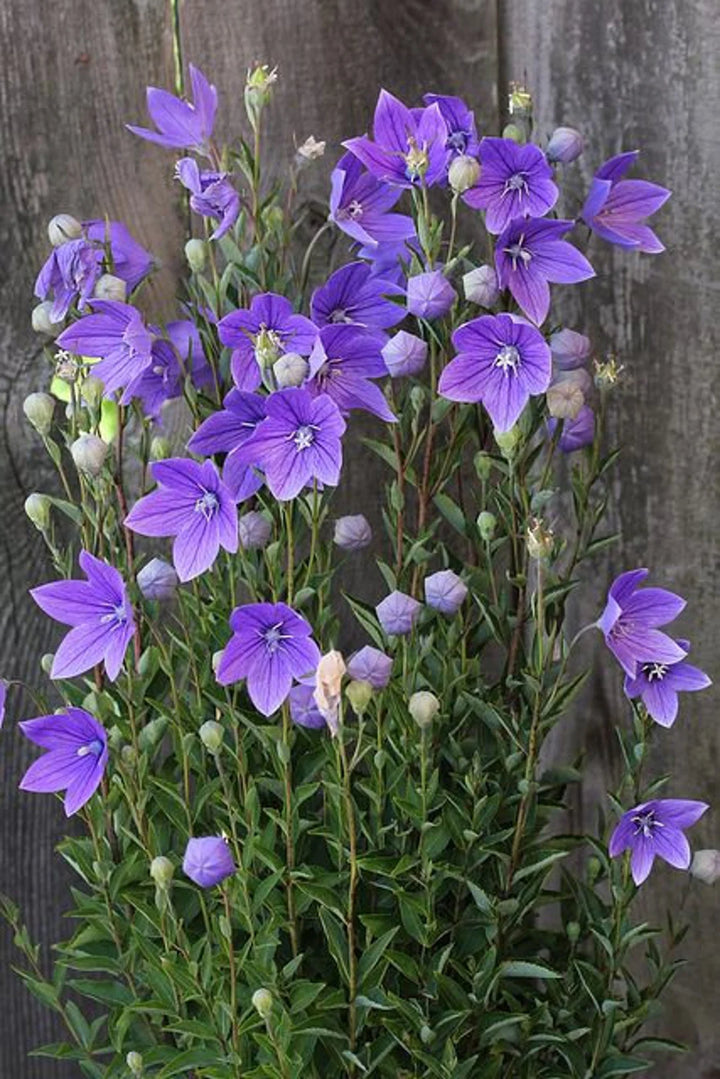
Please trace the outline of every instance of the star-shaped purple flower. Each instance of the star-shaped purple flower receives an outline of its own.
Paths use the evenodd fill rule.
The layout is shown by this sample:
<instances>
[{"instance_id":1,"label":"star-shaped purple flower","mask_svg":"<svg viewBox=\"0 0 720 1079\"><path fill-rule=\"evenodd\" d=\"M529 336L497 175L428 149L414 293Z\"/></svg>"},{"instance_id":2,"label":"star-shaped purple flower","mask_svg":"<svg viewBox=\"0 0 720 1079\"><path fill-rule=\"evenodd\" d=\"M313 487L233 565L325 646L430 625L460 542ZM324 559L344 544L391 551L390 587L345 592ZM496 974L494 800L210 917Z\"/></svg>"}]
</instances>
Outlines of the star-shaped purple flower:
<instances>
[{"instance_id":1,"label":"star-shaped purple flower","mask_svg":"<svg viewBox=\"0 0 720 1079\"><path fill-rule=\"evenodd\" d=\"M398 294L402 292L391 282L386 282L375 276L369 266L362 262L353 262L335 271L324 284L314 291L311 301L311 316L318 328L330 324L353 324L364 328L384 330L394 326L404 318L405 312L403 307L386 299L387 294Z\"/></svg>"},{"instance_id":2,"label":"star-shaped purple flower","mask_svg":"<svg viewBox=\"0 0 720 1079\"><path fill-rule=\"evenodd\" d=\"M314 398L305 388L295 387L279 391L267 397L267 417L245 443L237 449L237 462L258 466L264 470L267 485L274 497L284 501L293 499L314 479L320 483L335 486L339 481L342 462L341 438L346 426L337 406L326 393Z\"/></svg>"},{"instance_id":3,"label":"star-shaped purple flower","mask_svg":"<svg viewBox=\"0 0 720 1079\"><path fill-rule=\"evenodd\" d=\"M660 725L667 728L672 726L677 716L678 708L678 692L699 691L711 685L711 680L703 671L693 665L682 660L671 664L652 662L643 663L638 666L636 676L632 678L626 675L624 685L625 694L631 699L641 697L642 701L651 717ZM687 653L690 647L689 641L679 639L676 644Z\"/></svg>"},{"instance_id":4,"label":"star-shaped purple flower","mask_svg":"<svg viewBox=\"0 0 720 1079\"><path fill-rule=\"evenodd\" d=\"M611 585L605 610L596 625L603 632L606 644L629 677L636 678L639 665L647 663L674 664L684 660L687 651L658 628L675 619L685 607L685 599L663 588L638 588L650 572L643 568L620 574Z\"/></svg>"},{"instance_id":5,"label":"star-shaped purple flower","mask_svg":"<svg viewBox=\"0 0 720 1079\"><path fill-rule=\"evenodd\" d=\"M366 136L351 139L342 144L355 155L375 177L384 182L407 188L422 184L429 186L439 181L445 173L447 128L438 104L433 104L422 109L411 110L383 88L380 93L374 115L373 140Z\"/></svg>"},{"instance_id":6,"label":"star-shaped purple flower","mask_svg":"<svg viewBox=\"0 0 720 1079\"><path fill-rule=\"evenodd\" d=\"M550 292L548 282L569 284L585 280L595 275L593 268L582 253L562 238L575 226L572 220L514 219L497 239L495 260L500 288L508 288L524 313L539 326L546 319L550 303Z\"/></svg>"},{"instance_id":7,"label":"star-shaped purple flower","mask_svg":"<svg viewBox=\"0 0 720 1079\"><path fill-rule=\"evenodd\" d=\"M307 357L312 349L318 328L307 318L294 313L290 301L284 297L273 293L265 293L253 298L249 309L240 309L225 316L217 325L221 343L233 349L231 361L232 374L237 387L242 390L253 391L261 385L263 369L270 367L284 352L294 352Z\"/></svg>"},{"instance_id":8,"label":"star-shaped purple flower","mask_svg":"<svg viewBox=\"0 0 720 1079\"><path fill-rule=\"evenodd\" d=\"M352 679L369 683L376 690L384 689L388 684L391 676L393 661L392 657L372 646L365 646L349 658L347 666L347 674Z\"/></svg>"},{"instance_id":9,"label":"star-shaped purple flower","mask_svg":"<svg viewBox=\"0 0 720 1079\"><path fill-rule=\"evenodd\" d=\"M415 224L410 216L387 212L396 204L403 191L399 188L383 183L370 173L365 171L359 159L349 152L340 159L331 176L330 217L341 230L361 244L373 246L380 242L400 242L415 237Z\"/></svg>"},{"instance_id":10,"label":"star-shaped purple flower","mask_svg":"<svg viewBox=\"0 0 720 1079\"><path fill-rule=\"evenodd\" d=\"M446 168L450 165L454 157L462 155L478 158L480 147L473 113L462 99L455 96L427 93L422 97L426 107L436 104L439 108L446 126L445 148L447 153Z\"/></svg>"},{"instance_id":11,"label":"star-shaped purple flower","mask_svg":"<svg viewBox=\"0 0 720 1079\"><path fill-rule=\"evenodd\" d=\"M117 301L107 300L93 300L93 313L80 319L67 328L57 339L59 347L80 355L100 358L100 362L94 365L92 373L104 383L105 394L110 394L125 385L126 389L121 398L121 403L128 403L132 397L128 385L142 375L152 362L153 335L145 325L139 311L131 305Z\"/></svg>"},{"instance_id":12,"label":"star-shaped purple flower","mask_svg":"<svg viewBox=\"0 0 720 1079\"><path fill-rule=\"evenodd\" d=\"M221 546L231 554L238 550L237 513L235 499L220 478L212 461L199 462L184 458L176 458L152 463L151 471L160 487L135 503L124 522L131 530L146 536L174 536L173 562L180 581L187 581L201 574L215 562Z\"/></svg>"},{"instance_id":13,"label":"star-shaped purple flower","mask_svg":"<svg viewBox=\"0 0 720 1079\"><path fill-rule=\"evenodd\" d=\"M19 785L22 790L43 793L65 790L64 811L68 818L86 804L100 785L108 759L107 736L103 726L83 709L68 707L64 712L39 717L19 723L21 730L28 739L48 751L30 766Z\"/></svg>"},{"instance_id":14,"label":"star-shaped purple flower","mask_svg":"<svg viewBox=\"0 0 720 1079\"><path fill-rule=\"evenodd\" d=\"M72 627L55 653L50 677L54 679L69 678L84 672L103 661L108 678L114 681L119 674L128 645L135 631L133 613L121 575L114 567L83 550L79 556L80 567L87 577L86 581L66 580L49 583L30 590L31 597L45 613L57 621Z\"/></svg>"},{"instance_id":15,"label":"star-shaped purple flower","mask_svg":"<svg viewBox=\"0 0 720 1079\"><path fill-rule=\"evenodd\" d=\"M552 373L551 352L542 334L524 320L504 313L496 316L483 315L459 327L452 335L452 341L459 354L443 369L438 386L439 394L451 400L465 402L482 402L498 431L506 431L514 425L531 395L543 394L549 385Z\"/></svg>"},{"instance_id":16,"label":"star-shaped purple flower","mask_svg":"<svg viewBox=\"0 0 720 1079\"><path fill-rule=\"evenodd\" d=\"M162 406L166 401L182 396L185 378L189 376L194 387L208 386L212 381L212 372L206 358L200 336L194 323L188 320L178 320L167 324L164 329L168 339L162 339L160 327L151 327L149 331L158 335L151 344L151 363L135 378L128 385L125 396L139 398L147 415L155 419L159 417Z\"/></svg>"},{"instance_id":17,"label":"star-shaped purple flower","mask_svg":"<svg viewBox=\"0 0 720 1079\"><path fill-rule=\"evenodd\" d=\"M389 374L381 352L388 339L384 334L349 325L338 324L323 326L318 334L309 362L310 380L305 384L312 395L325 394L335 402L343 414L353 409L362 409L392 423L396 418L390 409L381 390L369 380Z\"/></svg>"},{"instance_id":18,"label":"star-shaped purple flower","mask_svg":"<svg viewBox=\"0 0 720 1079\"><path fill-rule=\"evenodd\" d=\"M211 241L219 239L231 229L237 220L240 210L240 197L230 180L227 173L200 169L195 159L186 157L176 163L176 176L191 194L190 205L193 211L204 217L210 217L220 221L210 237Z\"/></svg>"},{"instance_id":19,"label":"star-shaped purple flower","mask_svg":"<svg viewBox=\"0 0 720 1079\"><path fill-rule=\"evenodd\" d=\"M222 409L214 413L203 422L188 442L188 448L194 453L207 456L220 452L228 453L223 468L223 481L238 502L248 498L262 486L262 479L252 467L238 458L238 450L251 436L266 416L266 399L257 394L233 389L225 397Z\"/></svg>"},{"instance_id":20,"label":"star-shaped purple flower","mask_svg":"<svg viewBox=\"0 0 720 1079\"><path fill-rule=\"evenodd\" d=\"M638 157L638 150L617 155L606 162L595 175L580 216L591 229L608 242L627 248L634 248L642 252L655 254L664 251L664 246L654 232L644 221L658 210L671 195L670 191L656 184L642 180L627 180L621 179Z\"/></svg>"},{"instance_id":21,"label":"star-shaped purple flower","mask_svg":"<svg viewBox=\"0 0 720 1079\"><path fill-rule=\"evenodd\" d=\"M39 273L34 286L34 294L43 301L52 295L53 303L50 315L53 322L61 322L75 301L79 309L83 309L91 297L102 268L103 254L101 248L82 237L64 243L53 249Z\"/></svg>"},{"instance_id":22,"label":"star-shaped purple flower","mask_svg":"<svg viewBox=\"0 0 720 1079\"><path fill-rule=\"evenodd\" d=\"M139 242L135 240L122 222L93 219L83 223L83 227L89 240L99 245L109 244L112 257L112 273L126 282L128 292L132 291L150 272L154 265L154 258Z\"/></svg>"},{"instance_id":23,"label":"star-shaped purple flower","mask_svg":"<svg viewBox=\"0 0 720 1079\"><path fill-rule=\"evenodd\" d=\"M144 139L168 148L187 149L206 154L212 134L217 106L217 91L200 70L190 63L189 70L194 102L183 100L164 90L153 87L147 87L147 110L158 131L130 125L125 125L130 131Z\"/></svg>"},{"instance_id":24,"label":"star-shaped purple flower","mask_svg":"<svg viewBox=\"0 0 720 1079\"><path fill-rule=\"evenodd\" d=\"M555 205L559 192L552 179L553 171L541 150L532 143L520 144L510 139L485 137L480 144L481 175L475 185L462 195L463 199L472 208L486 210L485 224L489 232L499 234L516 218L541 218Z\"/></svg>"},{"instance_id":25,"label":"star-shaped purple flower","mask_svg":"<svg viewBox=\"0 0 720 1079\"><path fill-rule=\"evenodd\" d=\"M308 622L285 604L254 603L236 608L229 619L234 634L222 652L216 678L221 685L228 685L245 678L249 695L254 705L262 714L269 716L278 709L288 696L293 682L314 671L320 660L320 652L312 636L312 630Z\"/></svg>"},{"instance_id":26,"label":"star-shaped purple flower","mask_svg":"<svg viewBox=\"0 0 720 1079\"><path fill-rule=\"evenodd\" d=\"M612 834L609 846L609 853L613 858L627 850L631 850L631 872L636 886L642 884L649 876L656 854L675 868L688 870L691 860L691 851L683 830L696 823L709 807L705 802L677 799L658 799L641 804L624 813Z\"/></svg>"}]
</instances>

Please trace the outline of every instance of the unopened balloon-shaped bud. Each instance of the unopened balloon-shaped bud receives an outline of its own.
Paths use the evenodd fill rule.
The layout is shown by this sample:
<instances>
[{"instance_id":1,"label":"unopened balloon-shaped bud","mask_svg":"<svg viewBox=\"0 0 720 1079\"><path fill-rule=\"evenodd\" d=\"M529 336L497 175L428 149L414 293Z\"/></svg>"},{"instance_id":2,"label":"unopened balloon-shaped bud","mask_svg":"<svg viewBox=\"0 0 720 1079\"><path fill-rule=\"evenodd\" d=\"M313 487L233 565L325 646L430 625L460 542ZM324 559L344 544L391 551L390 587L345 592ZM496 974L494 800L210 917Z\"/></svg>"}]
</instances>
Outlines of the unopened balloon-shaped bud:
<instances>
[{"instance_id":1,"label":"unopened balloon-shaped bud","mask_svg":"<svg viewBox=\"0 0 720 1079\"><path fill-rule=\"evenodd\" d=\"M473 461L476 473L479 479L483 480L487 480L491 473L493 466L493 460L491 455L483 451L479 451L475 456Z\"/></svg>"},{"instance_id":2,"label":"unopened balloon-shaped bud","mask_svg":"<svg viewBox=\"0 0 720 1079\"><path fill-rule=\"evenodd\" d=\"M153 601L170 601L174 596L179 582L177 574L173 566L160 558L153 558L137 573L137 584L144 598Z\"/></svg>"},{"instance_id":3,"label":"unopened balloon-shaped bud","mask_svg":"<svg viewBox=\"0 0 720 1079\"><path fill-rule=\"evenodd\" d=\"M48 435L51 429L55 405L55 399L47 393L35 392L27 396L23 403L23 412L28 420L38 433L44 436Z\"/></svg>"},{"instance_id":4,"label":"unopened balloon-shaped bud","mask_svg":"<svg viewBox=\"0 0 720 1079\"><path fill-rule=\"evenodd\" d=\"M309 366L307 359L297 353L289 352L279 357L273 364L273 372L278 387L282 388L300 386L305 380L308 374Z\"/></svg>"},{"instance_id":5,"label":"unopened balloon-shaped bud","mask_svg":"<svg viewBox=\"0 0 720 1079\"><path fill-rule=\"evenodd\" d=\"M189 267L193 273L201 273L205 267L206 261L206 244L202 239L196 238L192 238L186 242L184 249L185 257Z\"/></svg>"},{"instance_id":6,"label":"unopened balloon-shaped bud","mask_svg":"<svg viewBox=\"0 0 720 1079\"><path fill-rule=\"evenodd\" d=\"M51 502L48 496L40 493L31 493L26 499L24 505L24 509L27 516L30 520L40 532L46 532L50 523L50 518Z\"/></svg>"},{"instance_id":7,"label":"unopened balloon-shaped bud","mask_svg":"<svg viewBox=\"0 0 720 1079\"><path fill-rule=\"evenodd\" d=\"M373 687L369 682L362 680L354 680L349 682L345 690L346 697L354 713L357 717L361 717L365 713L373 695Z\"/></svg>"},{"instance_id":8,"label":"unopened balloon-shaped bud","mask_svg":"<svg viewBox=\"0 0 720 1079\"><path fill-rule=\"evenodd\" d=\"M720 851L713 849L703 849L695 852L690 866L690 874L708 884L714 884L720 877Z\"/></svg>"},{"instance_id":9,"label":"unopened balloon-shaped bud","mask_svg":"<svg viewBox=\"0 0 720 1079\"><path fill-rule=\"evenodd\" d=\"M500 292L497 276L495 269L488 264L484 264L466 273L462 279L463 287L466 299L486 308L492 308L499 298Z\"/></svg>"},{"instance_id":10,"label":"unopened balloon-shaped bud","mask_svg":"<svg viewBox=\"0 0 720 1079\"><path fill-rule=\"evenodd\" d=\"M495 515L488 511L482 511L478 516L476 522L481 539L485 542L490 542L494 537L497 525L497 519Z\"/></svg>"},{"instance_id":11,"label":"unopened balloon-shaped bud","mask_svg":"<svg viewBox=\"0 0 720 1079\"><path fill-rule=\"evenodd\" d=\"M581 367L591 352L591 342L587 336L571 329L565 328L551 335L549 342L553 359L557 367L563 370L568 370Z\"/></svg>"},{"instance_id":12,"label":"unopened balloon-shaped bud","mask_svg":"<svg viewBox=\"0 0 720 1079\"><path fill-rule=\"evenodd\" d=\"M126 1060L126 1064L130 1072L134 1079L143 1079L144 1073L144 1063L142 1055L134 1050L127 1053Z\"/></svg>"},{"instance_id":13,"label":"unopened balloon-shaped bud","mask_svg":"<svg viewBox=\"0 0 720 1079\"><path fill-rule=\"evenodd\" d=\"M91 477L98 477L103 469L109 449L108 445L98 436L91 434L83 434L70 445L70 452L78 472Z\"/></svg>"},{"instance_id":14,"label":"unopened balloon-shaped bud","mask_svg":"<svg viewBox=\"0 0 720 1079\"><path fill-rule=\"evenodd\" d=\"M67 214L57 214L49 222L47 228L49 240L53 247L58 247L71 240L79 239L82 235L82 224L74 216Z\"/></svg>"},{"instance_id":15,"label":"unopened balloon-shaped bud","mask_svg":"<svg viewBox=\"0 0 720 1079\"><path fill-rule=\"evenodd\" d=\"M174 872L174 866L171 860L161 855L154 858L151 862L149 872L152 879L159 888L167 889L173 880Z\"/></svg>"},{"instance_id":16,"label":"unopened balloon-shaped bud","mask_svg":"<svg viewBox=\"0 0 720 1079\"><path fill-rule=\"evenodd\" d=\"M506 139L511 140L521 145L525 143L525 133L520 126L514 123L509 123L503 128L502 137Z\"/></svg>"},{"instance_id":17,"label":"unopened balloon-shaped bud","mask_svg":"<svg viewBox=\"0 0 720 1079\"><path fill-rule=\"evenodd\" d=\"M413 719L421 730L428 728L432 723L439 711L440 707L440 703L436 695L429 691L418 691L413 693L408 702L408 709Z\"/></svg>"},{"instance_id":18,"label":"unopened balloon-shaped bud","mask_svg":"<svg viewBox=\"0 0 720 1079\"><path fill-rule=\"evenodd\" d=\"M441 270L435 270L411 276L407 281L407 310L413 315L426 319L432 319L444 316L450 309L457 298L457 294Z\"/></svg>"},{"instance_id":19,"label":"unopened balloon-shaped bud","mask_svg":"<svg viewBox=\"0 0 720 1079\"><path fill-rule=\"evenodd\" d=\"M54 337L59 333L63 326L63 319L56 322L52 320L51 315L53 304L51 301L44 301L33 308L31 319L32 329L37 333L41 333L49 336Z\"/></svg>"},{"instance_id":20,"label":"unopened balloon-shaped bud","mask_svg":"<svg viewBox=\"0 0 720 1079\"><path fill-rule=\"evenodd\" d=\"M266 515L258 511L249 511L238 518L238 533L240 546L244 549L263 549L269 543L272 533L272 523Z\"/></svg>"},{"instance_id":21,"label":"unopened balloon-shaped bud","mask_svg":"<svg viewBox=\"0 0 720 1079\"><path fill-rule=\"evenodd\" d=\"M551 136L547 148L546 153L548 160L554 163L569 163L575 160L582 154L584 147L583 137L579 131L571 127L558 127Z\"/></svg>"},{"instance_id":22,"label":"unopened balloon-shaped bud","mask_svg":"<svg viewBox=\"0 0 720 1079\"><path fill-rule=\"evenodd\" d=\"M207 720L199 729L199 736L204 746L209 753L216 755L219 753L223 745L224 737L224 729L218 722L211 720Z\"/></svg>"},{"instance_id":23,"label":"unopened balloon-shaped bud","mask_svg":"<svg viewBox=\"0 0 720 1079\"><path fill-rule=\"evenodd\" d=\"M97 409L100 405L102 401L104 392L104 386L101 380L89 374L82 382L80 388L81 396L90 408Z\"/></svg>"},{"instance_id":24,"label":"unopened balloon-shaped bud","mask_svg":"<svg viewBox=\"0 0 720 1079\"><path fill-rule=\"evenodd\" d=\"M454 193L461 194L476 184L480 176L480 165L477 159L468 155L460 154L453 158L448 171L448 182Z\"/></svg>"},{"instance_id":25,"label":"unopened balloon-shaped bud","mask_svg":"<svg viewBox=\"0 0 720 1079\"><path fill-rule=\"evenodd\" d=\"M521 437L521 433L516 423L513 427L506 431L502 432L495 430L494 435L496 443L501 452L506 459L511 459L518 444Z\"/></svg>"},{"instance_id":26,"label":"unopened balloon-shaped bud","mask_svg":"<svg viewBox=\"0 0 720 1079\"><path fill-rule=\"evenodd\" d=\"M372 540L372 529L366 518L361 514L349 515L337 519L335 523L333 542L343 550L358 550L368 546Z\"/></svg>"},{"instance_id":27,"label":"unopened balloon-shaped bud","mask_svg":"<svg viewBox=\"0 0 720 1079\"><path fill-rule=\"evenodd\" d=\"M428 345L423 339L402 329L396 333L383 347L381 351L388 371L392 378L418 374L424 367L428 353Z\"/></svg>"},{"instance_id":28,"label":"unopened balloon-shaped bud","mask_svg":"<svg viewBox=\"0 0 720 1079\"><path fill-rule=\"evenodd\" d=\"M123 279L112 274L107 273L100 276L95 285L93 296L98 299L125 302L127 295L127 284Z\"/></svg>"},{"instance_id":29,"label":"unopened balloon-shaped bud","mask_svg":"<svg viewBox=\"0 0 720 1079\"><path fill-rule=\"evenodd\" d=\"M557 419L576 419L585 402L583 391L577 381L572 379L556 379L546 391L546 399L549 415Z\"/></svg>"},{"instance_id":30,"label":"unopened balloon-shaped bud","mask_svg":"<svg viewBox=\"0 0 720 1079\"><path fill-rule=\"evenodd\" d=\"M265 988L259 988L253 994L251 1000L253 1006L261 1018L268 1019L272 1013L273 1003L273 997L271 992Z\"/></svg>"}]
</instances>

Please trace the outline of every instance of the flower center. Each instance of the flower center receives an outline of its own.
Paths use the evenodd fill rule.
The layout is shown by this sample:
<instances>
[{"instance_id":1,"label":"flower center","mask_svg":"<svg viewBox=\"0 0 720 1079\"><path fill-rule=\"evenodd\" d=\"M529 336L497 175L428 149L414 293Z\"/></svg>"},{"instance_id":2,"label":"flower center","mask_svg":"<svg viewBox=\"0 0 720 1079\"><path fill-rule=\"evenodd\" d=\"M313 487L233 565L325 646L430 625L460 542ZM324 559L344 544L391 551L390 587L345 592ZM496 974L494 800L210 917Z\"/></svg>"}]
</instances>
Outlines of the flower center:
<instances>
[{"instance_id":1,"label":"flower center","mask_svg":"<svg viewBox=\"0 0 720 1079\"><path fill-rule=\"evenodd\" d=\"M513 271L517 271L519 261L523 267L530 263L532 256L531 252L523 247L525 236L521 235L517 241L504 249L504 253L508 255L512 261Z\"/></svg>"},{"instance_id":2,"label":"flower center","mask_svg":"<svg viewBox=\"0 0 720 1079\"><path fill-rule=\"evenodd\" d=\"M526 178L527 173L519 172L512 175L506 180L503 191L502 197L517 192L521 200L524 193L526 196L529 190Z\"/></svg>"},{"instance_id":3,"label":"flower center","mask_svg":"<svg viewBox=\"0 0 720 1079\"><path fill-rule=\"evenodd\" d=\"M291 635L282 633L283 623L281 622L270 627L261 634L265 642L267 650L270 654L275 653L281 645L282 640L291 639Z\"/></svg>"},{"instance_id":4,"label":"flower center","mask_svg":"<svg viewBox=\"0 0 720 1079\"><path fill-rule=\"evenodd\" d=\"M329 322L336 324L350 324L354 321L343 308L337 308L331 312L329 316Z\"/></svg>"},{"instance_id":5,"label":"flower center","mask_svg":"<svg viewBox=\"0 0 720 1079\"><path fill-rule=\"evenodd\" d=\"M468 141L468 135L466 132L457 130L449 133L445 145L446 149L462 154L465 152Z\"/></svg>"},{"instance_id":6,"label":"flower center","mask_svg":"<svg viewBox=\"0 0 720 1079\"><path fill-rule=\"evenodd\" d=\"M521 357L517 348L512 345L505 345L498 353L495 358L494 365L495 366L505 372L510 372L516 376L521 363Z\"/></svg>"},{"instance_id":7,"label":"flower center","mask_svg":"<svg viewBox=\"0 0 720 1079\"><path fill-rule=\"evenodd\" d=\"M90 755L97 757L102 753L103 745L99 739L95 739L90 742L78 748L77 753L77 757L84 757Z\"/></svg>"},{"instance_id":8,"label":"flower center","mask_svg":"<svg viewBox=\"0 0 720 1079\"><path fill-rule=\"evenodd\" d=\"M363 208L361 203L357 199L353 199L347 207L347 214L354 220L359 219L363 214Z\"/></svg>"},{"instance_id":9,"label":"flower center","mask_svg":"<svg viewBox=\"0 0 720 1079\"><path fill-rule=\"evenodd\" d=\"M635 815L630 819L635 826L635 835L641 835L645 838L652 839L655 830L664 827L663 823L655 819L655 814L653 810L644 812Z\"/></svg>"},{"instance_id":10,"label":"flower center","mask_svg":"<svg viewBox=\"0 0 720 1079\"><path fill-rule=\"evenodd\" d=\"M203 494L196 501L194 509L196 513L201 513L206 521L210 521L218 510L219 506L219 501L217 496L214 492L203 489Z\"/></svg>"},{"instance_id":11,"label":"flower center","mask_svg":"<svg viewBox=\"0 0 720 1079\"><path fill-rule=\"evenodd\" d=\"M290 437L293 440L298 451L302 451L309 448L313 443L315 439L315 432L318 428L313 425L303 425L298 428L295 431Z\"/></svg>"},{"instance_id":12,"label":"flower center","mask_svg":"<svg viewBox=\"0 0 720 1079\"><path fill-rule=\"evenodd\" d=\"M406 164L406 174L409 180L414 180L419 179L426 173L429 163L427 151L425 146L420 147L414 137L408 136L407 142L408 146L408 152L403 156Z\"/></svg>"},{"instance_id":13,"label":"flower center","mask_svg":"<svg viewBox=\"0 0 720 1079\"><path fill-rule=\"evenodd\" d=\"M124 625L127 621L127 615L124 606L121 604L116 604L109 612L101 617L100 622L104 624L111 623L118 625Z\"/></svg>"},{"instance_id":14,"label":"flower center","mask_svg":"<svg viewBox=\"0 0 720 1079\"><path fill-rule=\"evenodd\" d=\"M281 332L267 328L264 324L261 324L260 329L255 338L254 346L255 356L260 367L269 367L277 360L283 351L282 338Z\"/></svg>"},{"instance_id":15,"label":"flower center","mask_svg":"<svg viewBox=\"0 0 720 1079\"><path fill-rule=\"evenodd\" d=\"M661 681L666 675L669 669L668 665L655 662L642 665L641 670L649 682Z\"/></svg>"}]
</instances>

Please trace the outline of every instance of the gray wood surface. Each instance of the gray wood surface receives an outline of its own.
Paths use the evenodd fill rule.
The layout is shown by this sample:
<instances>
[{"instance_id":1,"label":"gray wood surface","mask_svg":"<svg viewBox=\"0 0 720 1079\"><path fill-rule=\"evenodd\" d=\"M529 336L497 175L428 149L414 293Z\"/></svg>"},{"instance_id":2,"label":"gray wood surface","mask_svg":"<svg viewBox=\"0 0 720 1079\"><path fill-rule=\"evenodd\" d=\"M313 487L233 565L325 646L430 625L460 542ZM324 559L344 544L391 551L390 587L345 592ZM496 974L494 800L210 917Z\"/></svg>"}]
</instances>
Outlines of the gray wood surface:
<instances>
[{"instance_id":1,"label":"gray wood surface","mask_svg":"<svg viewBox=\"0 0 720 1079\"><path fill-rule=\"evenodd\" d=\"M599 352L614 349L627 369L614 404L614 432L626 447L615 488L624 540L606 571L644 563L691 600L682 626L696 643L696 659L714 674L720 634L714 612L720 586L717 522L716 325L718 222L713 210L720 164L719 7L713 0L312 0L186 0L182 12L183 52L215 81L221 93L220 132L230 134L242 123L242 87L246 68L256 60L279 65L281 79L270 130L275 168L310 134L328 140L328 156L306 178L306 193L323 196L339 139L367 128L379 84L410 101L426 90L464 94L477 110L481 130L497 133L499 81L524 78L536 93L538 129L547 135L556 121L583 129L592 148L576 169L578 201L595 165L621 148L642 147L642 174L675 189L674 198L661 214L660 229L670 251L660 259L644 259L594 244L589 251L602 279L571 290L565 315L576 328L590 333ZM24 495L43 484L42 448L22 420L20 404L42 374L42 360L29 324L33 278L46 253L45 220L58 211L123 218L164 266L143 302L156 315L167 314L182 250L183 222L172 176L173 153L142 143L123 130L123 122L144 122L144 85L172 85L172 48L169 0L0 0L0 498L0 675L35 679L37 659L55 632L29 601L25 589L50 571L21 511ZM64 876L52 849L65 825L54 800L16 794L16 784L29 756L16 737L3 736L0 760L0 889L22 901L33 930L46 942L61 935ZM693 964L680 976L664 1020L667 1032L692 1044L693 1056L653 1070L657 1079L720 1076L720 1023L716 1020L720 951L715 943L716 891L698 886L685 899L684 912L695 924L683 950ZM651 767L674 772L673 794L717 801L716 692L686 699L677 727L659 738ZM56 1036L45 1012L15 983L9 934L0 928L0 1079L71 1079L76 1070L25 1058L28 1047ZM617 670L599 666L580 715L558 735L556 753L564 755L582 746L595 763L578 806L577 824L592 823L593 804L617 770L607 722L622 709ZM660 868L642 892L649 918L683 901L683 876ZM347 506L372 510L367 461L358 456L351 460L343 497ZM695 845L720 846L717 812L695 829ZM576 618L590 620L603 574L598 573Z\"/></svg>"}]
</instances>

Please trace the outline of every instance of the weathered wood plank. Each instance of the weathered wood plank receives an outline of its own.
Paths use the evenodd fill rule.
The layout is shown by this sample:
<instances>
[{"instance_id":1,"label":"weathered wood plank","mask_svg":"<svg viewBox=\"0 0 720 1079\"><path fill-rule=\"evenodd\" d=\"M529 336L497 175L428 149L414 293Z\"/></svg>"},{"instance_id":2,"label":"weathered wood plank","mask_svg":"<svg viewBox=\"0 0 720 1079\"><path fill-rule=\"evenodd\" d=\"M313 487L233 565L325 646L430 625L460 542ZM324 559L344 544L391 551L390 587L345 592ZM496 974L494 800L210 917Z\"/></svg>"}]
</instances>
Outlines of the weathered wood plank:
<instances>
[{"instance_id":1,"label":"weathered wood plank","mask_svg":"<svg viewBox=\"0 0 720 1079\"><path fill-rule=\"evenodd\" d=\"M655 579L689 597L681 631L694 639L694 659L716 677L720 633L716 613L720 551L716 509L720 492L716 463L720 449L715 376L720 336L716 314L718 227L713 200L720 163L720 136L716 120L720 94L718 6L713 0L604 0L508 0L502 6L503 66L508 78L525 80L535 93L537 131L547 137L556 123L575 125L586 134L588 150L575 168L574 202L562 211L575 214L594 168L619 149L642 149L638 174L673 188L673 198L656 220L669 251L660 258L633 255L593 241L588 252L600 278L569 292L564 312L569 324L590 335L599 353L615 350L626 371L611 407L613 435L624 448L615 495L623 541L607 568L609 574L638 565L651 566ZM660 1064L652 1073L659 1078L720 1075L720 1032L715 991L720 977L720 952L715 945L717 895L697 882L688 893L686 876L660 866L642 890L643 915L660 923L668 906L681 913L693 926L680 951L691 961L669 994L662 1021L663 1032L692 1046L691 1056ZM659 731L648 770L655 775L672 772L671 795L715 802L714 810L692 832L695 847L718 846L718 774L717 691L712 690L683 700L680 717L672 731ZM610 721L625 714L618 669L603 660L601 644L596 645L597 668L578 717L559 734L558 755L584 749L594 766L586 782L576 824L594 827L594 806L618 772ZM588 583L578 625L597 617L605 574Z\"/></svg>"}]
</instances>

